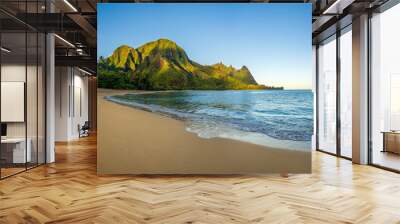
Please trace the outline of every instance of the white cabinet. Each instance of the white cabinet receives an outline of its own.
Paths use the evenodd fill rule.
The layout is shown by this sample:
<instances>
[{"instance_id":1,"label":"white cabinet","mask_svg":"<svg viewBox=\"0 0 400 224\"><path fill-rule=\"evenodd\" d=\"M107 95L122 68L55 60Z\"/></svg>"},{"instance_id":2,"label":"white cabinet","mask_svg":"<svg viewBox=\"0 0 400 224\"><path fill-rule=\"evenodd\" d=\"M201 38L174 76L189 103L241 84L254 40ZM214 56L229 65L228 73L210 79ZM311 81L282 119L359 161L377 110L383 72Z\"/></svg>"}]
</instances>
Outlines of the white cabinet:
<instances>
[{"instance_id":1,"label":"white cabinet","mask_svg":"<svg viewBox=\"0 0 400 224\"><path fill-rule=\"evenodd\" d=\"M31 154L32 143L31 139L28 138L26 142L25 143L25 138L6 138L8 139L3 139L1 140L1 144L7 147L12 149L12 163L20 163L31 162L32 160L32 152ZM27 143L26 152L25 149L25 144Z\"/></svg>"}]
</instances>

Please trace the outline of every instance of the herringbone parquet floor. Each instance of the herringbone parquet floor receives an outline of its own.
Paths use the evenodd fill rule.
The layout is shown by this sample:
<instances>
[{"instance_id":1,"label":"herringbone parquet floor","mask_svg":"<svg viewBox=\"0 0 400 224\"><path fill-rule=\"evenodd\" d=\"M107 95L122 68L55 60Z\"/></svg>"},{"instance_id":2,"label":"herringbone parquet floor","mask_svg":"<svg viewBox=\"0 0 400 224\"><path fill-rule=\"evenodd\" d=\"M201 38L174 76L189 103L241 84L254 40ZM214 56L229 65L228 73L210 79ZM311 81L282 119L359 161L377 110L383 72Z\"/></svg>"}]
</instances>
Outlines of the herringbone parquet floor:
<instances>
[{"instance_id":1,"label":"herringbone parquet floor","mask_svg":"<svg viewBox=\"0 0 400 224\"><path fill-rule=\"evenodd\" d=\"M96 137L91 137L80 141L57 145L57 163L40 167L10 178L0 181L0 223L211 223L369 223L373 224L400 223L400 175L371 167L352 165L351 162L318 152L313 153L313 175L290 175L287 179L276 175L252 176L96 176Z\"/></svg>"}]
</instances>

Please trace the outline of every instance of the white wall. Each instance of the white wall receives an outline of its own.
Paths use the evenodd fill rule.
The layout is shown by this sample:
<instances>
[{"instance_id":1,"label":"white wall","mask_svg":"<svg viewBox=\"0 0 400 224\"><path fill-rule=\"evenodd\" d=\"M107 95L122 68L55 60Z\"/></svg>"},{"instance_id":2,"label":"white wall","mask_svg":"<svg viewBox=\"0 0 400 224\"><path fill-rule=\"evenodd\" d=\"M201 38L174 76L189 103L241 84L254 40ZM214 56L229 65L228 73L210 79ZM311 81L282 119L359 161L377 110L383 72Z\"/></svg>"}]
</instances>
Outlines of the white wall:
<instances>
[{"instance_id":1,"label":"white wall","mask_svg":"<svg viewBox=\"0 0 400 224\"><path fill-rule=\"evenodd\" d=\"M19 113L26 113L27 119L20 122L7 122L7 138L24 138L25 134L29 140L29 147L31 148L32 162L36 162L37 157L39 159L38 163L44 163L45 138L44 140L45 131L44 128L45 124L44 115L44 84L42 68L40 67L22 64L14 63L4 63L1 67L2 82L22 82L26 84L26 108L24 102L22 108L19 108ZM7 111L8 113L16 113L16 111L8 111L6 110L16 110L16 108L10 109L12 108L2 107L1 109L3 112ZM7 95L2 95L2 98L8 98ZM24 90L20 90L20 94L24 94Z\"/></svg>"},{"instance_id":2,"label":"white wall","mask_svg":"<svg viewBox=\"0 0 400 224\"><path fill-rule=\"evenodd\" d=\"M21 65L15 64L3 64L1 67L2 71L1 73L2 77L2 81L20 81L25 82L25 73L26 75L25 68L26 70L25 64Z\"/></svg>"},{"instance_id":3,"label":"white wall","mask_svg":"<svg viewBox=\"0 0 400 224\"><path fill-rule=\"evenodd\" d=\"M68 94L70 82L69 68L65 67L56 67L55 70L55 128L55 141L68 141L69 126L68 122L69 112L69 96Z\"/></svg>"},{"instance_id":4,"label":"white wall","mask_svg":"<svg viewBox=\"0 0 400 224\"><path fill-rule=\"evenodd\" d=\"M27 71L28 73L27 102L27 110L28 130L31 126L36 131L36 122L37 118L36 111L37 102L36 95L36 80L30 76L34 75L36 78L36 66L29 66L25 67L25 64L21 65L22 64L3 64L1 67L1 76L2 74L1 81L4 82L22 82L26 83L25 77ZM25 122L7 122L7 131L9 137L25 137ZM2 108L3 111L7 108ZM29 131L28 136L29 138Z\"/></svg>"},{"instance_id":5,"label":"white wall","mask_svg":"<svg viewBox=\"0 0 400 224\"><path fill-rule=\"evenodd\" d=\"M1 122L25 122L24 116L25 106L25 82L7 82L1 81L1 109L2 107L1 114ZM36 104L35 107L36 109Z\"/></svg>"},{"instance_id":6,"label":"white wall","mask_svg":"<svg viewBox=\"0 0 400 224\"><path fill-rule=\"evenodd\" d=\"M1 67L1 81L12 81L25 82L26 68L24 63L23 65L17 64L3 64ZM12 123L7 123L7 136L10 137L25 137L25 123L23 122L10 122ZM3 111L7 108L2 108Z\"/></svg>"},{"instance_id":7,"label":"white wall","mask_svg":"<svg viewBox=\"0 0 400 224\"><path fill-rule=\"evenodd\" d=\"M88 119L88 78L81 72L78 69L70 67L56 67L55 100L55 140L58 141L68 141L79 138L78 125L83 125Z\"/></svg>"},{"instance_id":8,"label":"white wall","mask_svg":"<svg viewBox=\"0 0 400 224\"><path fill-rule=\"evenodd\" d=\"M77 76L76 74L77 70L74 70L75 73L74 78L73 86L74 86L73 90L74 90L73 94L72 99L74 99L72 111L71 128L72 126L71 135L75 138L79 137L78 126L79 125L83 125L85 121L88 121L88 79L86 76L82 76L82 73L79 72Z\"/></svg>"}]
</instances>

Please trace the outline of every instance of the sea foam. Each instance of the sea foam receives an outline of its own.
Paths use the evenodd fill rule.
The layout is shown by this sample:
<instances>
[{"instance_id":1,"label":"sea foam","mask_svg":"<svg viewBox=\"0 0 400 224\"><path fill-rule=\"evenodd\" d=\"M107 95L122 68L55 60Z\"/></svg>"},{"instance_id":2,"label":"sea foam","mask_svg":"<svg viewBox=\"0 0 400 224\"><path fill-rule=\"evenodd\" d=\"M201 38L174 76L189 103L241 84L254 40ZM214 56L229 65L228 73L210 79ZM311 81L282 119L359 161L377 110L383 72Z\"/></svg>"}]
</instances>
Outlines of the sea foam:
<instances>
[{"instance_id":1,"label":"sea foam","mask_svg":"<svg viewBox=\"0 0 400 224\"><path fill-rule=\"evenodd\" d=\"M185 121L187 131L197 134L200 138L223 138L232 139L275 148L280 148L307 151L311 149L312 119L312 94L307 92L279 91L166 91L162 92L150 92L132 93L124 95L104 97L108 100L120 104L144 110Z\"/></svg>"}]
</instances>

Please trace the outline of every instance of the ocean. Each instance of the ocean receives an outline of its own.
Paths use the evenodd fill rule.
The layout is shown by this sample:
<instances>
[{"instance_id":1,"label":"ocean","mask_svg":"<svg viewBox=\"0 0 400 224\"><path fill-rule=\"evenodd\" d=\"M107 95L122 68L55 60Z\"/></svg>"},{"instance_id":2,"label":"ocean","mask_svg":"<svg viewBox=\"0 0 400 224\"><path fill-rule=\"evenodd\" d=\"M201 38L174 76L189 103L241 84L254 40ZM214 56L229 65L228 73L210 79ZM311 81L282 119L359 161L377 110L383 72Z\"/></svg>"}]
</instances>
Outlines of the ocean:
<instances>
[{"instance_id":1,"label":"ocean","mask_svg":"<svg viewBox=\"0 0 400 224\"><path fill-rule=\"evenodd\" d=\"M186 130L194 133L203 138L212 138L217 137L234 139L271 147L299 150L311 150L311 139L313 132L313 93L309 90L228 90L226 91L170 91L130 93L123 95L109 96L105 98L113 102L153 112L172 117L186 122Z\"/></svg>"}]
</instances>

